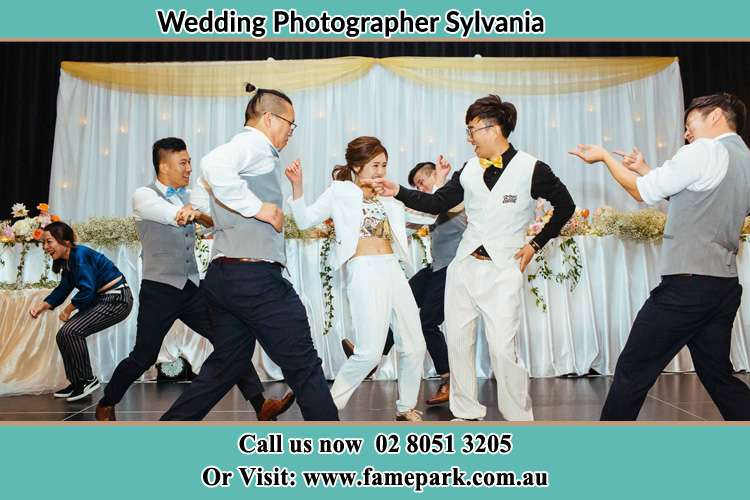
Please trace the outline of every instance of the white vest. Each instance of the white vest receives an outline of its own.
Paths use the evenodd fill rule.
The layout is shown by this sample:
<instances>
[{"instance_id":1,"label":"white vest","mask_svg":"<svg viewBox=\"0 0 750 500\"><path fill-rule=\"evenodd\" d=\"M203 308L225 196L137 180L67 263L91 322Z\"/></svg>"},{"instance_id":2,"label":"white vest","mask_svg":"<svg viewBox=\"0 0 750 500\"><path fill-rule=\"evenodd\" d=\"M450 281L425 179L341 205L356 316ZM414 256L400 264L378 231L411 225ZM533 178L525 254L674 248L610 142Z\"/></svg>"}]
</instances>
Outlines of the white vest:
<instances>
[{"instance_id":1,"label":"white vest","mask_svg":"<svg viewBox=\"0 0 750 500\"><path fill-rule=\"evenodd\" d=\"M460 181L464 191L464 202L468 223L457 251L455 261L468 257L475 250L483 244L495 264L501 268L517 264L513 257L518 250L524 246L528 225L534 220L535 202L530 194L532 176L537 159L527 153L519 150L505 169L492 190L489 190L483 179L484 170L476 157L468 161L460 176Z\"/></svg>"}]
</instances>

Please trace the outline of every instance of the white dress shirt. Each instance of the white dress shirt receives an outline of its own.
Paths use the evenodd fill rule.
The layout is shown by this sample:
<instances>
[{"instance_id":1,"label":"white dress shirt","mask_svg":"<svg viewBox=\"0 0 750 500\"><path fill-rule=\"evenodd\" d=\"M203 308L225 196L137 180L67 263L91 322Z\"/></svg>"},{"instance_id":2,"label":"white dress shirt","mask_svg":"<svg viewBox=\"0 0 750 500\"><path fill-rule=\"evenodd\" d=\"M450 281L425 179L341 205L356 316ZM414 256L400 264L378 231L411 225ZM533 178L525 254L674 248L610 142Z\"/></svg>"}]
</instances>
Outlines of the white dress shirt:
<instances>
[{"instance_id":1,"label":"white dress shirt","mask_svg":"<svg viewBox=\"0 0 750 500\"><path fill-rule=\"evenodd\" d=\"M636 182L639 193L644 202L653 205L685 189L696 192L707 191L716 188L726 175L728 166L728 152L718 139L736 134L728 133L712 139L707 138L699 139L680 148L674 156L660 167L653 169L647 174L641 177L637 178Z\"/></svg>"},{"instance_id":2,"label":"white dress shirt","mask_svg":"<svg viewBox=\"0 0 750 500\"><path fill-rule=\"evenodd\" d=\"M227 143L220 145L202 158L201 163L202 177L210 190L213 196L224 205L245 217L253 217L261 210L262 202L249 188L241 176L253 176L262 175L270 172L275 168L278 156L278 152L264 133L252 127L247 126Z\"/></svg>"},{"instance_id":3,"label":"white dress shirt","mask_svg":"<svg viewBox=\"0 0 750 500\"><path fill-rule=\"evenodd\" d=\"M157 188L169 201L159 196L149 187L139 187L134 193L132 199L133 217L137 220L146 220L168 225L178 226L175 218L177 213L185 205L177 194L167 197L167 187L157 179L154 183ZM209 213L208 194L203 187L197 183L193 189L186 189L190 202L193 208L207 214Z\"/></svg>"}]
</instances>

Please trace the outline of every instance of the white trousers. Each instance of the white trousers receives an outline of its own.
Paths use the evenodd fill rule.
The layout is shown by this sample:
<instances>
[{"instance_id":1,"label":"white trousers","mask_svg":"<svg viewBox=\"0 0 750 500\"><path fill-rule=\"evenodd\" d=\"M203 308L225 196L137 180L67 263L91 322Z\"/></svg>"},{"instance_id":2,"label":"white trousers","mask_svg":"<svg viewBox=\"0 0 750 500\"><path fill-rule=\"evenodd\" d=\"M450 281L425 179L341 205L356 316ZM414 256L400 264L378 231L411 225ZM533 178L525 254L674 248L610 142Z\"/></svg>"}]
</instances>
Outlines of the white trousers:
<instances>
[{"instance_id":1,"label":"white trousers","mask_svg":"<svg viewBox=\"0 0 750 500\"><path fill-rule=\"evenodd\" d=\"M451 263L447 271L445 305L446 330L450 370L450 408L455 417L469 419L485 418L486 407L480 404L477 397L476 354L476 321L481 316L484 326L492 368L497 382L497 397L499 409L505 419L512 421L523 421L534 420L529 393L529 373L518 360L516 340L520 325L523 276L516 261L510 261L501 269L491 261L478 260L470 256Z\"/></svg>"},{"instance_id":2,"label":"white trousers","mask_svg":"<svg viewBox=\"0 0 750 500\"><path fill-rule=\"evenodd\" d=\"M398 356L398 382L399 398L396 403L397 411L403 412L416 407L421 381L426 347L422 332L417 305L403 271L394 255L356 256L347 263L347 290L354 333L355 353L341 367L331 388L331 393L338 410L343 408L355 390L374 367L380 362L388 331L389 325L393 326L395 346Z\"/></svg>"}]
</instances>

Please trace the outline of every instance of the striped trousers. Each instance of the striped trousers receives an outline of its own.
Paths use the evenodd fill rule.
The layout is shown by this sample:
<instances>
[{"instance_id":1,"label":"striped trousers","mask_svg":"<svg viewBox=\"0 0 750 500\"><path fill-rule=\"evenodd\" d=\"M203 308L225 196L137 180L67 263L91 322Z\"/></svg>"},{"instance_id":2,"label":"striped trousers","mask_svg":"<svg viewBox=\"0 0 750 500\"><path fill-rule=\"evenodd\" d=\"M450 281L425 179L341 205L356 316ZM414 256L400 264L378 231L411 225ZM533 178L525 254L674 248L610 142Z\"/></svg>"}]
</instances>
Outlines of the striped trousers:
<instances>
[{"instance_id":1,"label":"striped trousers","mask_svg":"<svg viewBox=\"0 0 750 500\"><path fill-rule=\"evenodd\" d=\"M91 335L110 327L124 320L129 314L133 305L133 299L129 287L121 288L117 293L99 294L91 307L72 316L57 333L56 340L62 357L67 378L74 385L90 380L94 377L92 371L86 338Z\"/></svg>"}]
</instances>

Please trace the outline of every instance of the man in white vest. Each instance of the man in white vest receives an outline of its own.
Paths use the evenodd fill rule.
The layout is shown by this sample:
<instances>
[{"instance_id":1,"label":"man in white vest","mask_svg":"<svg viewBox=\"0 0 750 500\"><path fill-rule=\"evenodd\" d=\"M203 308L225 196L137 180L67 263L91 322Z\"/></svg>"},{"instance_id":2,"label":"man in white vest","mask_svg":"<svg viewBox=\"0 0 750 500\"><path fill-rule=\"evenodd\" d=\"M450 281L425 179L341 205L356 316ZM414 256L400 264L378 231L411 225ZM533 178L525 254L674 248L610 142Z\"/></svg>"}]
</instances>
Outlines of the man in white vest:
<instances>
[{"instance_id":1,"label":"man in white vest","mask_svg":"<svg viewBox=\"0 0 750 500\"><path fill-rule=\"evenodd\" d=\"M214 225L209 213L207 193L198 186L193 190L188 189L192 170L191 159L184 141L173 136L156 141L152 148L152 159L157 178L151 184L137 189L133 196L133 214L142 247L142 278L139 296L139 307L135 345L129 356L119 363L104 391L104 396L96 407L96 420L116 421L115 408L132 383L156 362L163 340L176 320L180 320L197 333L211 341L213 337L207 306L199 290L200 278L194 253L196 235L195 221L206 227ZM253 366L249 364L237 384L244 398L252 404L259 420L274 420L294 402L293 394L289 393L281 400L264 399L263 387Z\"/></svg>"},{"instance_id":2,"label":"man in white vest","mask_svg":"<svg viewBox=\"0 0 750 500\"><path fill-rule=\"evenodd\" d=\"M732 94L721 93L693 99L685 114L685 139L689 142L659 168L651 169L636 149L623 165L599 145L582 145L571 153L589 163L604 162L612 175L635 200L653 204L669 199L667 218L659 260L660 284L653 289L637 316L616 366L614 377L601 416L602 420L635 420L648 392L671 359L687 344L699 377L725 420L750 420L750 388L733 375L730 352L732 326L741 300L742 289L738 279L736 259L743 220L750 212L750 151L737 133L742 130L746 116L745 104Z\"/></svg>"},{"instance_id":3,"label":"man in white vest","mask_svg":"<svg viewBox=\"0 0 750 500\"><path fill-rule=\"evenodd\" d=\"M464 202L468 222L454 259L448 267L446 280L445 315L450 371L450 408L457 420L482 420L487 409L478 402L475 360L477 318L482 317L497 385L498 407L506 420L533 420L528 371L520 361L515 340L520 327L523 272L535 254L552 238L556 237L576 208L565 186L554 174L549 166L525 152L517 150L507 141L516 124L517 114L514 106L492 94L474 102L466 111L467 138L477 154L441 188L432 194L407 189L387 180L380 181L384 196L394 196L408 207L424 212L438 214ZM527 244L525 239L528 226L534 219L535 198L544 198L554 206L554 215L539 234Z\"/></svg>"}]
</instances>

